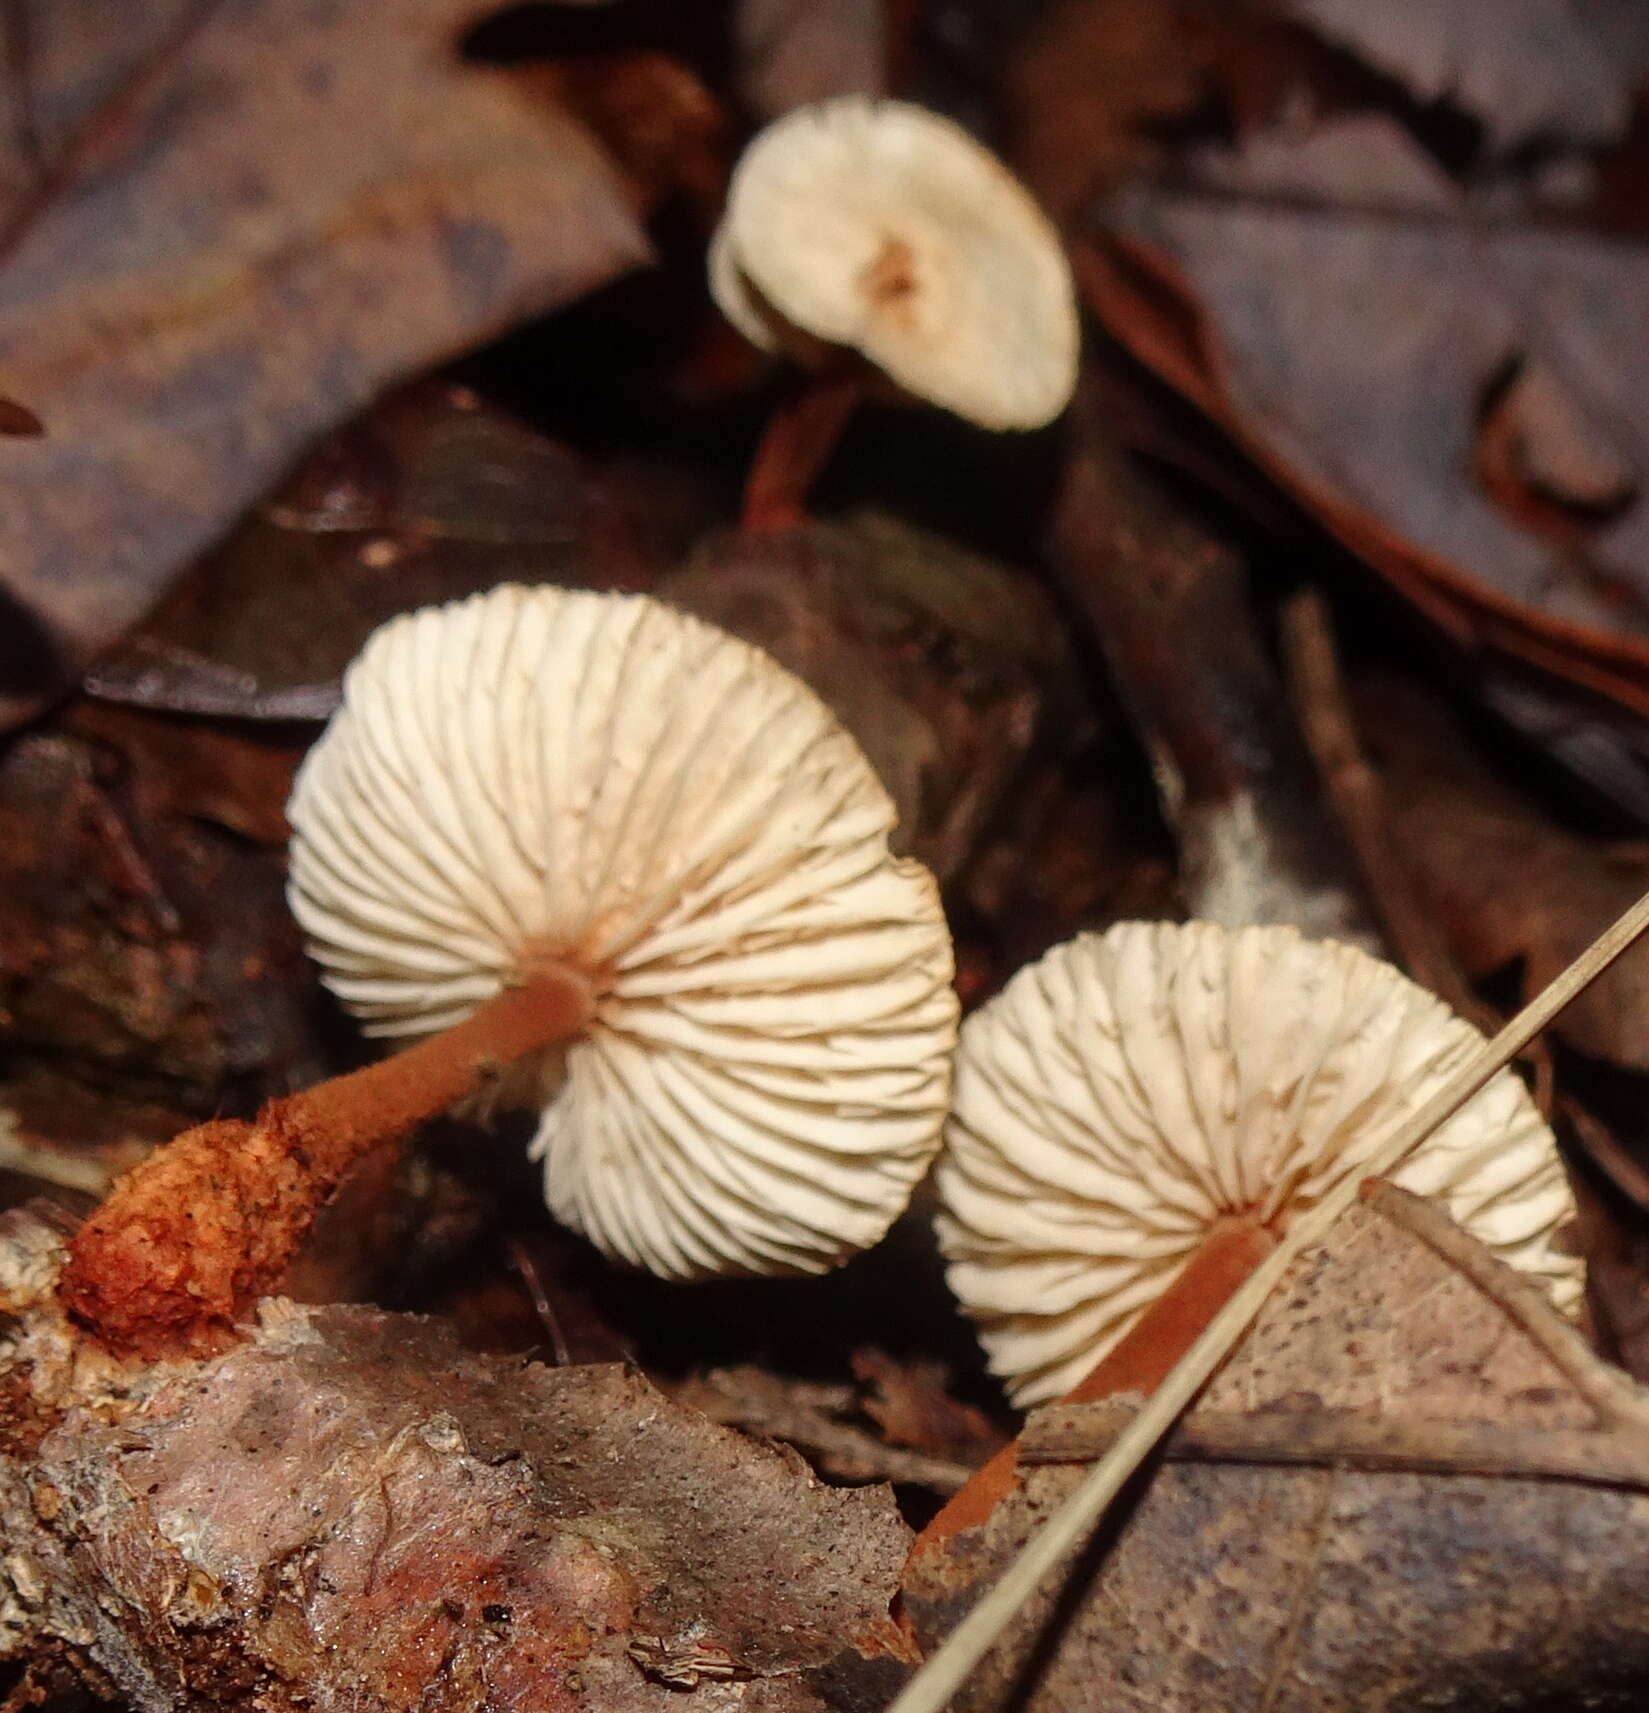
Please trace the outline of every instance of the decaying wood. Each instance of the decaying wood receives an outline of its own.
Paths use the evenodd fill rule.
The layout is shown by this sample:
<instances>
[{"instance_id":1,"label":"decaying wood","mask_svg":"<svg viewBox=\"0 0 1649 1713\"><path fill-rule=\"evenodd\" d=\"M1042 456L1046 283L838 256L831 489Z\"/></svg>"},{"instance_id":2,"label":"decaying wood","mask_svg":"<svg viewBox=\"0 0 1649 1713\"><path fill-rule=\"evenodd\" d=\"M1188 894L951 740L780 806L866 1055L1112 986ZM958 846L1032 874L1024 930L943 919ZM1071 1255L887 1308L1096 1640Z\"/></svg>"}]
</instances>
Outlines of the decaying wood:
<instances>
[{"instance_id":1,"label":"decaying wood","mask_svg":"<svg viewBox=\"0 0 1649 1713\"><path fill-rule=\"evenodd\" d=\"M618 1366L551 1368L465 1354L442 1324L365 1308L305 1308L269 1300L247 1339L219 1358L123 1365L78 1337L55 1303L61 1236L28 1213L0 1219L0 1536L0 1657L62 1667L146 1713L226 1707L326 1710L666 1710L692 1688L694 1709L799 1713L882 1698L909 1651L886 1614L909 1537L886 1491L825 1488L792 1452L753 1443L664 1398L634 1371Z\"/></svg>"},{"instance_id":2,"label":"decaying wood","mask_svg":"<svg viewBox=\"0 0 1649 1713\"><path fill-rule=\"evenodd\" d=\"M1109 1705L1264 1713L1381 1712L1422 1705L1509 1711L1572 1703L1626 1710L1649 1694L1649 1490L1649 1399L1598 1361L1532 1288L1414 1198L1384 1188L1341 1220L1334 1245L1304 1257L1182 1429L1187 1438L1060 1593L1046 1589L952 1704L968 1713L1009 1705L1035 1713ZM943 1635L1081 1479L1081 1464L1035 1464L1049 1437L1082 1417L1058 1405L1040 1414L1021 1449L1025 1480L984 1525L957 1535L947 1554L914 1561L903 1598L924 1643ZM1426 1453L1445 1463L1473 1446L1493 1458L1483 1470L1439 1472ZM1289 1430L1314 1424L1317 1442L1301 1446Z\"/></svg>"}]
</instances>

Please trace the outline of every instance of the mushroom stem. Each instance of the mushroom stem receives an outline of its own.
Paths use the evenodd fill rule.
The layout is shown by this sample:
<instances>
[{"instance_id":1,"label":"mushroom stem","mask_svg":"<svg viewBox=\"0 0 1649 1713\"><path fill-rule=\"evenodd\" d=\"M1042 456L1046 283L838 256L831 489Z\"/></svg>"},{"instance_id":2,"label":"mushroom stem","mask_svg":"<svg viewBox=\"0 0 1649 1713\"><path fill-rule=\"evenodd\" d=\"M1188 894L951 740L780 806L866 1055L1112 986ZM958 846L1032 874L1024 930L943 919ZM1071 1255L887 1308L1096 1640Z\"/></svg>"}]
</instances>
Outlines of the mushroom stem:
<instances>
[{"instance_id":1,"label":"mushroom stem","mask_svg":"<svg viewBox=\"0 0 1649 1713\"><path fill-rule=\"evenodd\" d=\"M764 430L752 462L745 489L742 526L746 535L778 532L805 522L807 497L838 444L847 423L865 393L865 373L857 367L841 366L807 380L801 391L777 409Z\"/></svg>"},{"instance_id":2,"label":"mushroom stem","mask_svg":"<svg viewBox=\"0 0 1649 1713\"><path fill-rule=\"evenodd\" d=\"M1063 1397L1062 1403L1087 1403L1125 1393L1150 1395L1234 1292L1276 1245L1275 1234L1253 1217L1235 1216L1218 1221L1165 1291L1087 1377ZM982 1524L1018 1482L1017 1442L1011 1442L987 1461L925 1526L912 1546L912 1560L934 1551L959 1532Z\"/></svg>"},{"instance_id":3,"label":"mushroom stem","mask_svg":"<svg viewBox=\"0 0 1649 1713\"><path fill-rule=\"evenodd\" d=\"M307 1144L314 1160L336 1162L336 1180L368 1150L405 1134L418 1124L448 1109L517 1058L567 1040L581 1031L592 1013L593 995L587 980L568 968L554 966L536 971L532 981L506 989L463 1021L394 1055L266 1106L260 1124L277 1115L292 1130L302 1129L312 1140Z\"/></svg>"},{"instance_id":4,"label":"mushroom stem","mask_svg":"<svg viewBox=\"0 0 1649 1713\"><path fill-rule=\"evenodd\" d=\"M184 1132L124 1176L73 1237L58 1289L66 1310L112 1350L150 1358L223 1349L255 1300L277 1286L320 1208L362 1157L452 1106L513 1060L571 1038L589 1019L593 997L587 981L569 969L537 967L530 982L506 990L462 1022L392 1057L268 1104L254 1121L214 1120Z\"/></svg>"}]
</instances>

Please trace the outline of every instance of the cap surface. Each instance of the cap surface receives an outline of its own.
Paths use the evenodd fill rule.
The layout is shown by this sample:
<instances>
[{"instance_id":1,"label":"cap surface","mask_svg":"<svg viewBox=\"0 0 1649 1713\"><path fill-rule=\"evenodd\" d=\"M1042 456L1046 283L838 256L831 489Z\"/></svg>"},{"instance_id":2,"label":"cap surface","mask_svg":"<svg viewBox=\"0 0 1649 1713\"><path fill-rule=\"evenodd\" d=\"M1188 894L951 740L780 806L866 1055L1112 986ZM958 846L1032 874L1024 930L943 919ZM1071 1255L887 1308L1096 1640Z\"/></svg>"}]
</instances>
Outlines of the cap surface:
<instances>
[{"instance_id":1,"label":"cap surface","mask_svg":"<svg viewBox=\"0 0 1649 1713\"><path fill-rule=\"evenodd\" d=\"M822 1270L877 1239L901 1210L934 1150L947 1101L956 1012L950 943L933 880L921 865L888 856L894 808L862 753L810 690L758 650L646 598L507 585L463 602L397 617L375 634L346 676L343 705L301 768L292 799L291 903L331 989L373 1035L422 1035L460 1020L540 955L564 960L589 976L600 996L588 1030L567 1048L535 1142L552 1210L608 1252L668 1276Z\"/></svg>"},{"instance_id":2,"label":"cap surface","mask_svg":"<svg viewBox=\"0 0 1649 1713\"><path fill-rule=\"evenodd\" d=\"M918 106L851 95L797 109L769 126L752 141L735 170L711 256L711 287L725 314L755 343L771 350L776 333L754 301L755 292L788 322L819 339L858 350L910 392L989 428L1032 429L1053 420L1068 402L1076 380L1079 336L1074 290L1059 234L1007 168L958 126Z\"/></svg>"},{"instance_id":3,"label":"cap surface","mask_svg":"<svg viewBox=\"0 0 1649 1713\"><path fill-rule=\"evenodd\" d=\"M1266 1219L1312 1205L1483 1044L1480 1033L1396 969L1348 945L1306 940L1290 927L1225 928L1197 923L1128 923L1065 943L1022 971L962 1027L954 1106L937 1175L940 1237L954 1293L977 1324L992 1367L1022 1406L1057 1398L1079 1383L1174 1278L1218 1217L1253 1210ZM1397 1184L1438 1200L1458 1223L1507 1261L1541 1278L1561 1307L1573 1307L1582 1288L1582 1263L1555 1248L1552 1234L1575 1211L1554 1140L1519 1079L1503 1071L1393 1174Z\"/></svg>"}]
</instances>

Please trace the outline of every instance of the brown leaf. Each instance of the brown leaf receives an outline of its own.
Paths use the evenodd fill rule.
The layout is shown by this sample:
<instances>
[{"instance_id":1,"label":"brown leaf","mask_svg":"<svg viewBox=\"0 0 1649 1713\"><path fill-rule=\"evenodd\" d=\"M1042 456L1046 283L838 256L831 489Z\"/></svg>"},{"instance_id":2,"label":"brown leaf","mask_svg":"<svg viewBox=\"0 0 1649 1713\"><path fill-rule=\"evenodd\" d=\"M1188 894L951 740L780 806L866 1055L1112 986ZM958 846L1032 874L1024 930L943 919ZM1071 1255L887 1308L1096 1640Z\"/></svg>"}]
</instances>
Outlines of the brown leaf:
<instances>
[{"instance_id":1,"label":"brown leaf","mask_svg":"<svg viewBox=\"0 0 1649 1713\"><path fill-rule=\"evenodd\" d=\"M1001 1448L1004 1437L982 1411L955 1398L948 1389L949 1374L943 1363L900 1362L880 1351L867 1349L855 1353L852 1366L857 1380L873 1389L863 1408L891 1441L949 1455L970 1466L981 1463Z\"/></svg>"},{"instance_id":2,"label":"brown leaf","mask_svg":"<svg viewBox=\"0 0 1649 1713\"><path fill-rule=\"evenodd\" d=\"M1467 973L1481 979L1520 963L1523 991L1532 994L1548 983L1610 922L1649 887L1649 851L1640 845L1609 842L1572 833L1500 779L1443 707L1411 686L1387 676L1370 676L1356 698L1359 721L1384 780L1394 842ZM1649 950L1630 949L1558 1017L1552 1028L1559 1038L1587 1055L1635 1070L1649 1070Z\"/></svg>"},{"instance_id":3,"label":"brown leaf","mask_svg":"<svg viewBox=\"0 0 1649 1713\"><path fill-rule=\"evenodd\" d=\"M729 145L727 116L696 76L673 57L657 52L573 54L514 72L516 86L543 95L586 125L630 178L638 206L648 209L678 190L688 196L708 228L717 218L725 185Z\"/></svg>"},{"instance_id":4,"label":"brown leaf","mask_svg":"<svg viewBox=\"0 0 1649 1713\"><path fill-rule=\"evenodd\" d=\"M971 1463L891 1444L853 1419L857 1411L852 1387L781 1377L750 1364L734 1368L713 1370L674 1389L673 1395L716 1421L796 1447L818 1467L837 1479L854 1482L888 1480L925 1487L938 1494L950 1494L963 1486L972 1471Z\"/></svg>"},{"instance_id":5,"label":"brown leaf","mask_svg":"<svg viewBox=\"0 0 1649 1713\"><path fill-rule=\"evenodd\" d=\"M1287 0L1286 9L1326 38L1353 50L1372 66L1399 78L1419 103L1452 102L1478 120L1497 152L1534 139L1549 142L1555 138L1595 145L1609 143L1628 127L1636 85L1649 67L1649 18L1634 0L1592 0L1579 6L1567 0L1387 0L1375 7L1349 0Z\"/></svg>"},{"instance_id":6,"label":"brown leaf","mask_svg":"<svg viewBox=\"0 0 1649 1713\"><path fill-rule=\"evenodd\" d=\"M1045 1589L1006 1648L988 1658L953 1705L970 1713L1007 1704L1037 1713L1090 1708L1108 1696L1166 1713L1217 1706L1225 1713L1389 1713L1423 1704L1507 1712L1565 1704L1636 1708L1649 1686L1643 1587L1649 1571L1649 1406L1621 1375L1598 1362L1531 1285L1491 1258L1426 1204L1385 1188L1341 1222L1333 1245L1305 1257L1168 1445L1168 1462L1061 1595ZM1048 1512L1065 1498L1127 1411L1105 1404L1038 1412L1022 1443L1026 1479L987 1522L911 1566L903 1599L925 1645L954 1622Z\"/></svg>"},{"instance_id":7,"label":"brown leaf","mask_svg":"<svg viewBox=\"0 0 1649 1713\"><path fill-rule=\"evenodd\" d=\"M357 410L386 383L530 314L547 310L646 258L647 247L610 164L574 124L520 100L497 74L462 65L453 43L478 12L477 0L329 0L298 13L276 0L184 0L119 16L63 1L31 10L27 54L12 76L17 107L32 117L33 157L16 141L0 172L11 198L0 214L0 353L9 383L51 427L47 437L7 445L3 542L6 587L29 640L14 647L0 717L17 720L153 603L176 567L220 531L315 434Z\"/></svg>"},{"instance_id":8,"label":"brown leaf","mask_svg":"<svg viewBox=\"0 0 1649 1713\"><path fill-rule=\"evenodd\" d=\"M896 1680L904 1647L886 1613L908 1537L885 1490L846 1492L823 1487L792 1453L757 1445L660 1396L641 1376L621 1367L548 1369L463 1354L440 1324L355 1308L308 1310L272 1301L251 1339L220 1359L116 1376L88 1357L73 1373L60 1365L64 1334L44 1295L57 1258L52 1235L13 1218L1 1231L0 1278L14 1322L8 1363L12 1456L0 1458L0 1507L7 1541L0 1651L13 1658L52 1654L67 1644L136 1704L153 1709L197 1707L202 1696L324 1710L519 1708L663 1711L693 1688L695 1708L800 1713ZM35 1417L19 1410L16 1389L26 1363Z\"/></svg>"},{"instance_id":9,"label":"brown leaf","mask_svg":"<svg viewBox=\"0 0 1649 1713\"><path fill-rule=\"evenodd\" d=\"M884 0L740 0L734 9L740 91L753 111L765 119L774 119L791 108L842 94L885 95L888 22Z\"/></svg>"},{"instance_id":10,"label":"brown leaf","mask_svg":"<svg viewBox=\"0 0 1649 1713\"><path fill-rule=\"evenodd\" d=\"M0 764L0 1006L4 1006L13 1071L34 1059L68 1066L86 1083L197 1110L220 1108L238 1078L249 1095L277 1088L315 1053L314 986L283 896L281 856L180 813L177 798L156 793L153 767L128 768L99 742L42 731L15 743ZM232 774L197 779L222 810L241 790ZM282 766L278 753L258 765Z\"/></svg>"},{"instance_id":11,"label":"brown leaf","mask_svg":"<svg viewBox=\"0 0 1649 1713\"><path fill-rule=\"evenodd\" d=\"M38 437L46 432L44 423L28 407L13 399L0 396L0 435L25 437Z\"/></svg>"},{"instance_id":12,"label":"brown leaf","mask_svg":"<svg viewBox=\"0 0 1649 1713\"><path fill-rule=\"evenodd\" d=\"M422 383L393 394L318 447L267 502L181 580L163 605L89 670L85 686L97 699L180 713L272 721L325 718L335 708L341 671L377 625L408 608L454 599L511 579L593 587L645 588L698 520L699 501L672 496L668 481L652 473L617 479L452 386Z\"/></svg>"},{"instance_id":13,"label":"brown leaf","mask_svg":"<svg viewBox=\"0 0 1649 1713\"><path fill-rule=\"evenodd\" d=\"M1573 230L1483 220L1477 207L1387 119L1353 114L1306 132L1259 132L1236 155L1199 155L1191 188L1130 193L1112 206L1118 236L1086 247L1079 261L1091 305L1128 347L1199 405L1336 534L1461 643L1490 645L1649 713L1649 383L1649 248ZM1517 486L1546 505L1541 519L1482 479L1484 415L1512 400ZM1555 544L1549 516L1555 504L1565 527Z\"/></svg>"},{"instance_id":14,"label":"brown leaf","mask_svg":"<svg viewBox=\"0 0 1649 1713\"><path fill-rule=\"evenodd\" d=\"M154 1145L171 1137L188 1123L188 1115L174 1107L126 1099L76 1083L54 1065L18 1065L14 1062L0 1090L0 1168L9 1178L0 1191L0 1210L19 1205L33 1197L44 1196L78 1215L106 1194L115 1177L134 1166Z\"/></svg>"},{"instance_id":15,"label":"brown leaf","mask_svg":"<svg viewBox=\"0 0 1649 1713\"><path fill-rule=\"evenodd\" d=\"M1009 117L1009 153L1017 171L1057 216L1074 215L1088 198L1114 188L1155 158L1158 148L1152 129L1191 110L1201 93L1203 65L1199 37L1188 25L1188 8L1158 0L1059 0L1041 13L1008 66L1004 94Z\"/></svg>"},{"instance_id":16,"label":"brown leaf","mask_svg":"<svg viewBox=\"0 0 1649 1713\"><path fill-rule=\"evenodd\" d=\"M265 742L240 731L204 722L81 701L66 710L64 729L98 740L121 754L131 771L131 790L144 817L183 816L209 820L259 843L283 847L289 834L283 810L302 749L291 743Z\"/></svg>"}]
</instances>

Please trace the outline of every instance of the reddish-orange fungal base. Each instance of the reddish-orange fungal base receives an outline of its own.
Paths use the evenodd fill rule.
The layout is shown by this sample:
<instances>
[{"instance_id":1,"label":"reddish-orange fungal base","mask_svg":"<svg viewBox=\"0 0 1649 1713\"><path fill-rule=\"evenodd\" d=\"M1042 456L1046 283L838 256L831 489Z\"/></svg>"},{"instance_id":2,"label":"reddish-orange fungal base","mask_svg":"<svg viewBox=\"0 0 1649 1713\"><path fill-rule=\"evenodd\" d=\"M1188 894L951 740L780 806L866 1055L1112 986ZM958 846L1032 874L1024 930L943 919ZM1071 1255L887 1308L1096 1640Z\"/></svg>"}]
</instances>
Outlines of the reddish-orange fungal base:
<instances>
[{"instance_id":1,"label":"reddish-orange fungal base","mask_svg":"<svg viewBox=\"0 0 1649 1713\"><path fill-rule=\"evenodd\" d=\"M577 1034L590 1019L594 995L577 973L558 968L500 994L464 1022L389 1058L267 1105L255 1121L214 1120L167 1142L119 1182L73 1237L58 1291L67 1311L114 1352L148 1358L223 1349L256 1299L276 1288L320 1208L359 1159L450 1107L509 1062Z\"/></svg>"},{"instance_id":2,"label":"reddish-orange fungal base","mask_svg":"<svg viewBox=\"0 0 1649 1713\"><path fill-rule=\"evenodd\" d=\"M1243 1281L1277 1244L1276 1234L1250 1217L1231 1217L1217 1223L1165 1292L1082 1382L1062 1399L1068 1403L1093 1402L1128 1392L1149 1396ZM1000 1502L1017 1486L1017 1445L1010 1443L979 1469L920 1532L912 1548L911 1559L941 1550L953 1536L985 1522Z\"/></svg>"}]
</instances>

